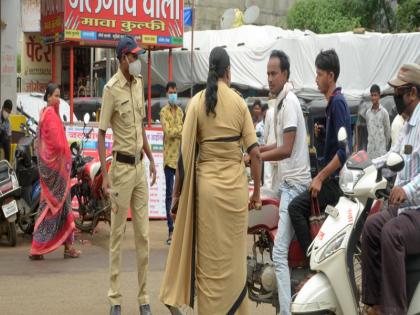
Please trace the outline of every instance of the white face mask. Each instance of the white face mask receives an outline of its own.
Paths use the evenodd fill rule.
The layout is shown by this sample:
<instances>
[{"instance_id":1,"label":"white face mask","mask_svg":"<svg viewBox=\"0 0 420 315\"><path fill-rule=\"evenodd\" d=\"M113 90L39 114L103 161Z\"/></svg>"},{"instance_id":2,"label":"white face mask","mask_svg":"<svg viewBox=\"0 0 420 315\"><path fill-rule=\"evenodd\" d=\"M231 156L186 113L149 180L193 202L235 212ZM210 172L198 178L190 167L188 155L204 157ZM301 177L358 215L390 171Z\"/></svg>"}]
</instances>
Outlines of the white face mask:
<instances>
[{"instance_id":1,"label":"white face mask","mask_svg":"<svg viewBox=\"0 0 420 315\"><path fill-rule=\"evenodd\" d=\"M8 112L4 111L3 112L3 117L6 121L9 117L10 115Z\"/></svg>"},{"instance_id":2,"label":"white face mask","mask_svg":"<svg viewBox=\"0 0 420 315\"><path fill-rule=\"evenodd\" d=\"M130 63L126 55L126 61L128 62L129 66L129 74L133 76L138 77L141 73L141 63L139 59L135 60L135 61Z\"/></svg>"}]
</instances>

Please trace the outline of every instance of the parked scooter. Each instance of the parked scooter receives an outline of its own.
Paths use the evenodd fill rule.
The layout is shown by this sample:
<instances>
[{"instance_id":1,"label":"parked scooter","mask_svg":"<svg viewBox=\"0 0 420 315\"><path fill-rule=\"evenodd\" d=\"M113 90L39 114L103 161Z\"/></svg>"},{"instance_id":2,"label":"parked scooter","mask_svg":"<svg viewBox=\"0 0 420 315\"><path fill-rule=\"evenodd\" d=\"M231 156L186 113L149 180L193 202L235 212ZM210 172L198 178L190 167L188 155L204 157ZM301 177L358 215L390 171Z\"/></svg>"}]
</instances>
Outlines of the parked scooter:
<instances>
[{"instance_id":1,"label":"parked scooter","mask_svg":"<svg viewBox=\"0 0 420 315\"><path fill-rule=\"evenodd\" d=\"M75 177L76 181L71 188L71 194L72 202L75 197L77 199L78 207L72 209L79 214L75 218L75 223L77 228L85 232L92 232L100 221L104 221L110 224L111 216L111 202L104 194L102 188L103 175L101 170L100 161L91 157L87 157L83 156L83 149L84 143L88 140L93 129L91 128L87 133L85 130L90 118L90 114L85 114L84 119L83 139L80 147L77 142L73 142L70 146L73 158L71 176L72 180ZM106 166L108 171L111 164L112 156L106 158Z\"/></svg>"},{"instance_id":2,"label":"parked scooter","mask_svg":"<svg viewBox=\"0 0 420 315\"><path fill-rule=\"evenodd\" d=\"M6 236L7 242L10 246L15 246L17 241L16 230L16 221L18 212L18 208L16 200L20 199L21 190L15 173L13 169L7 160L2 160L0 163L0 204L1 208L0 215L0 239L2 236Z\"/></svg>"},{"instance_id":3,"label":"parked scooter","mask_svg":"<svg viewBox=\"0 0 420 315\"><path fill-rule=\"evenodd\" d=\"M31 235L35 225L35 220L38 212L41 190L39 179L39 175L37 162L37 158L34 151L34 142L36 134L32 127L33 124L37 125L33 118L23 111L21 107L17 108L27 119L26 124L22 124L21 129L25 132L25 136L18 140L15 153L14 169L20 185L22 188L22 192L21 197L18 201L19 214L17 222L21 230L25 233Z\"/></svg>"},{"instance_id":4,"label":"parked scooter","mask_svg":"<svg viewBox=\"0 0 420 315\"><path fill-rule=\"evenodd\" d=\"M374 200L380 198L388 199L391 181L382 176L382 168L376 169L364 151L354 155L347 161L340 174L340 186L344 194L336 206L328 206L326 211L329 215L309 249L310 254L310 268L317 273L303 286L292 303L291 310L293 315L314 314L321 314L352 315L361 314L360 294L361 286L361 256L360 239L364 224L371 210ZM420 314L420 255L406 257L406 262L408 302L410 306L407 315ZM386 163L385 167L394 172L400 172L404 166L404 160L399 154L391 153Z\"/></svg>"}]
</instances>

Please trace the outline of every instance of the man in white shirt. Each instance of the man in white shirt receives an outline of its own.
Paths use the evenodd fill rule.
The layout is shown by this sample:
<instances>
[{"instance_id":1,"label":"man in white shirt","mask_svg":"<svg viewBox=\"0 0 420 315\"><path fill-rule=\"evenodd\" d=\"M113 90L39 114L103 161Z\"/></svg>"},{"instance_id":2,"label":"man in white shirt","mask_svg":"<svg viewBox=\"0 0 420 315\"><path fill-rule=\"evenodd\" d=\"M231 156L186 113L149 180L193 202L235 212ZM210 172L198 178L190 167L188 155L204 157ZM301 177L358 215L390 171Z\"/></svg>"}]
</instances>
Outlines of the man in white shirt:
<instances>
[{"instance_id":1,"label":"man in white shirt","mask_svg":"<svg viewBox=\"0 0 420 315\"><path fill-rule=\"evenodd\" d=\"M391 131L390 126L389 115L387 111L380 103L380 89L378 85L374 84L370 90L371 95L372 105L366 112L366 121L368 132L368 136L367 153L371 159L377 158L383 155L387 152L389 141L390 143Z\"/></svg>"},{"instance_id":2,"label":"man in white shirt","mask_svg":"<svg viewBox=\"0 0 420 315\"><path fill-rule=\"evenodd\" d=\"M290 74L290 65L288 56L282 51L275 50L271 53L267 68L267 72L270 91L273 95L277 95L274 113L274 123L276 143L261 148L261 160L266 161L278 161L279 173L279 185L278 189L280 197L279 217L278 229L273 250L273 259L275 268L281 315L290 315L291 292L290 273L288 265L288 254L289 246L294 236L294 232L287 209L290 202L301 193L308 189L311 179L308 147L306 139L306 126L300 104L297 97L292 91L292 85L288 82Z\"/></svg>"},{"instance_id":3,"label":"man in white shirt","mask_svg":"<svg viewBox=\"0 0 420 315\"><path fill-rule=\"evenodd\" d=\"M363 285L362 302L371 307L367 313L371 315L380 315L406 314L408 309L405 261L407 256L420 254L420 65L414 64L407 64L402 66L396 78L390 81L389 85L394 88L394 98L398 114L404 114L407 120L396 143L389 152L400 153L405 163L403 170L397 174L396 181L388 199L389 209L375 214L369 217L364 225L362 238L362 281ZM372 161L376 167L382 166L388 158L389 153Z\"/></svg>"}]
</instances>

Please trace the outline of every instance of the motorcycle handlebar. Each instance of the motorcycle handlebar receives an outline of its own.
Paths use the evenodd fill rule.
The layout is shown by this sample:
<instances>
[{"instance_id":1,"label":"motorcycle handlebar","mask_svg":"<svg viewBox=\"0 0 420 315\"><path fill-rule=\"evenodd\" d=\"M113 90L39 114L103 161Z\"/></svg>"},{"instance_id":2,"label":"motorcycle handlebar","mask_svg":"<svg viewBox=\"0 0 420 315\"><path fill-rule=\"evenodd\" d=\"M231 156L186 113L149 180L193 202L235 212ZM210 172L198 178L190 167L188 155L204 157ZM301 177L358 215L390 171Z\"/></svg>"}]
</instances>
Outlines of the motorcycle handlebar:
<instances>
[{"instance_id":1,"label":"motorcycle handlebar","mask_svg":"<svg viewBox=\"0 0 420 315\"><path fill-rule=\"evenodd\" d=\"M26 113L21 106L18 106L17 109L19 112L27 118L31 120L35 125L38 125L38 122L34 119L33 118L33 117Z\"/></svg>"},{"instance_id":2,"label":"motorcycle handlebar","mask_svg":"<svg viewBox=\"0 0 420 315\"><path fill-rule=\"evenodd\" d=\"M384 198L385 200L389 198L391 191L390 187L387 187L387 188L380 190L377 191L376 196L379 198Z\"/></svg>"},{"instance_id":3,"label":"motorcycle handlebar","mask_svg":"<svg viewBox=\"0 0 420 315\"><path fill-rule=\"evenodd\" d=\"M92 127L86 135L86 138L89 138L91 133L92 133L93 129Z\"/></svg>"}]
</instances>

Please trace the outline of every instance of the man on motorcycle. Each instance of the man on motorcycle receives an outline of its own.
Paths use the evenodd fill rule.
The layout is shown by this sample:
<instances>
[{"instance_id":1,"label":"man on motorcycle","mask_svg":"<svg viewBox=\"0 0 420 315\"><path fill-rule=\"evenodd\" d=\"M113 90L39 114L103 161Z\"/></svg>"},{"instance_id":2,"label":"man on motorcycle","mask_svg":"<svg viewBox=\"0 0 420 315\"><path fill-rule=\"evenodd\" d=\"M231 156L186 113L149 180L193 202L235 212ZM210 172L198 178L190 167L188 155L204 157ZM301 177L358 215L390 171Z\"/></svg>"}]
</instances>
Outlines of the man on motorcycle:
<instances>
[{"instance_id":1,"label":"man on motorcycle","mask_svg":"<svg viewBox=\"0 0 420 315\"><path fill-rule=\"evenodd\" d=\"M394 98L398 113L406 115L408 119L401 132L397 142L389 151L403 155L405 163L404 169L397 174L395 185L390 193L388 210L376 214L369 217L364 227L362 239L362 279L363 287L362 302L369 306L366 314L406 314L408 306L407 298L405 260L406 256L420 253L420 104L420 65L414 64L407 64L402 66L396 78L388 82L394 89ZM372 161L378 168L386 162L389 153Z\"/></svg>"},{"instance_id":2,"label":"man on motorcycle","mask_svg":"<svg viewBox=\"0 0 420 315\"><path fill-rule=\"evenodd\" d=\"M275 133L276 143L261 147L261 160L266 161L278 161L279 172L278 176L280 184L277 188L280 194L279 218L278 229L273 248L273 260L275 267L280 308L280 315L290 315L291 291L290 273L288 265L288 256L289 246L293 238L294 232L287 209L291 200L309 187L311 178L308 148L306 138L306 128L302 110L298 99L292 91L292 85L288 82L290 74L290 65L288 56L282 51L275 50L271 53L267 68L267 72L270 91L273 95L277 95L276 104L274 110L274 122L272 127Z\"/></svg>"},{"instance_id":3,"label":"man on motorcycle","mask_svg":"<svg viewBox=\"0 0 420 315\"><path fill-rule=\"evenodd\" d=\"M337 138L338 131L341 127L345 127L348 135L349 152L351 152L351 121L349 108L344 97L341 93L341 88L335 86L340 72L340 65L338 56L334 50L328 50L320 52L315 61L317 75L316 80L319 91L324 94L328 102L326 110L326 124L325 128L326 132L325 138L324 167L312 181L309 190L305 191L295 198L290 204L288 210L298 240L305 254L312 241L310 231L309 220L312 198L316 198L321 212L325 209L327 205L335 205L342 194L338 181L338 175L347 158L346 153L346 149L339 145Z\"/></svg>"}]
</instances>

